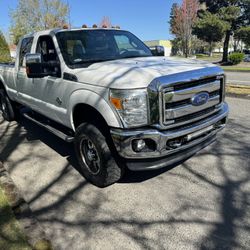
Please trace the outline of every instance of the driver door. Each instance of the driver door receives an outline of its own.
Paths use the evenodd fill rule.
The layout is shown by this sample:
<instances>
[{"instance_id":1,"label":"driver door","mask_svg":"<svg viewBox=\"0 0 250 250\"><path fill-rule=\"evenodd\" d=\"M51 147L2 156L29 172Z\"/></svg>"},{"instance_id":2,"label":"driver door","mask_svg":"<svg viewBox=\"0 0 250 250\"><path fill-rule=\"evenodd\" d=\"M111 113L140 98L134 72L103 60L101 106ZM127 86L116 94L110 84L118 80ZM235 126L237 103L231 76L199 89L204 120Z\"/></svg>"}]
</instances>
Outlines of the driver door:
<instances>
[{"instance_id":1,"label":"driver door","mask_svg":"<svg viewBox=\"0 0 250 250\"><path fill-rule=\"evenodd\" d=\"M42 57L42 62L57 62L57 66L51 66L44 69L49 72L53 72L53 76L49 76L42 78L33 79L34 83L36 87L40 94L39 100L39 112L44 115L53 120L58 121L60 120L61 103L60 100L60 85L62 81L60 63L55 47L52 37L48 35L44 35L46 36L41 36L38 40L37 46L36 53L40 53Z\"/></svg>"}]
</instances>

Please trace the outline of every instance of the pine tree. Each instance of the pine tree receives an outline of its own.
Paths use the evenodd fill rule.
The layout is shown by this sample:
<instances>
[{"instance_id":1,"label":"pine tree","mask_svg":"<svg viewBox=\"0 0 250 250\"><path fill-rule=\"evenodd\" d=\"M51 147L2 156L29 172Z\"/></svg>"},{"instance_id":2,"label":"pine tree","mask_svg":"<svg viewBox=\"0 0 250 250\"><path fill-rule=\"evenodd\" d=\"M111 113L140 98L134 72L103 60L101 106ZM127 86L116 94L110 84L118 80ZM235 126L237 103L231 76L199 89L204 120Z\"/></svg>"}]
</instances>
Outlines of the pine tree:
<instances>
[{"instance_id":1,"label":"pine tree","mask_svg":"<svg viewBox=\"0 0 250 250\"><path fill-rule=\"evenodd\" d=\"M246 26L248 27L243 27L236 31L235 36L235 38L240 40L244 42L247 48L250 48L250 26Z\"/></svg>"},{"instance_id":2,"label":"pine tree","mask_svg":"<svg viewBox=\"0 0 250 250\"><path fill-rule=\"evenodd\" d=\"M221 1L213 0L200 0L200 3L205 3L207 7L207 10L213 14L219 14L220 19L227 22L229 26L225 33L225 36L223 52L223 57L222 61L224 62L228 62L228 53L230 37L239 29L250 24L250 0L219 0Z\"/></svg>"},{"instance_id":3,"label":"pine tree","mask_svg":"<svg viewBox=\"0 0 250 250\"><path fill-rule=\"evenodd\" d=\"M200 39L208 43L209 45L210 57L212 53L214 43L219 42L223 39L225 32L229 27L227 26L229 26L227 22L221 20L218 15L205 11L205 12L201 14L199 18L195 24L193 29L193 33Z\"/></svg>"}]
</instances>

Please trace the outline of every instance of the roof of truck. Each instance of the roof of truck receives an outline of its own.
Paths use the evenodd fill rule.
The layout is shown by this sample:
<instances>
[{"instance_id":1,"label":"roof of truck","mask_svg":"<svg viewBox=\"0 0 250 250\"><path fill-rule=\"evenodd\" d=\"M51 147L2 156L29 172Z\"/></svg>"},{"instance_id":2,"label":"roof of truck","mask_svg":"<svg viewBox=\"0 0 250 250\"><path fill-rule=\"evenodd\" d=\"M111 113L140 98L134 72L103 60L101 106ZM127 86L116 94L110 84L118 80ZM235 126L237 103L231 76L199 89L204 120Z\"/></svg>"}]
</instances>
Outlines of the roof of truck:
<instances>
[{"instance_id":1,"label":"roof of truck","mask_svg":"<svg viewBox=\"0 0 250 250\"><path fill-rule=\"evenodd\" d=\"M100 27L94 28L88 27L90 28L59 28L51 29L35 32L28 34L23 37L24 38L30 37L36 35L40 36L42 35L55 34L59 32L71 31L86 30L116 30L127 31L125 30L124 30L116 28L102 28Z\"/></svg>"}]
</instances>

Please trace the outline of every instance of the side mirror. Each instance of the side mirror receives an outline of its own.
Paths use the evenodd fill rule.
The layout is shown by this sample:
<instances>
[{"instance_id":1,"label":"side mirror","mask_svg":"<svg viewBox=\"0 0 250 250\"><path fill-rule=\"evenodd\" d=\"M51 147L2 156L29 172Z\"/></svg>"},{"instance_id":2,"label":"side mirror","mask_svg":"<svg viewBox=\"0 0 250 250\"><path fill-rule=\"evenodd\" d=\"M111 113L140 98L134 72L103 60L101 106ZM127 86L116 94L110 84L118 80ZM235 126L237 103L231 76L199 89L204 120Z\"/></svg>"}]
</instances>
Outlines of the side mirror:
<instances>
[{"instance_id":1,"label":"side mirror","mask_svg":"<svg viewBox=\"0 0 250 250\"><path fill-rule=\"evenodd\" d=\"M57 60L53 61L53 60L46 62L42 62L42 58L41 54L37 53L35 54L26 54L25 58L26 62L26 71L28 78L42 78L48 76L60 77L61 76L60 67L60 62Z\"/></svg>"},{"instance_id":2,"label":"side mirror","mask_svg":"<svg viewBox=\"0 0 250 250\"><path fill-rule=\"evenodd\" d=\"M47 74L49 73L44 73L44 69L42 61L42 57L41 54L37 53L35 54L27 54L25 55L26 65L26 71L28 78L42 78L49 75Z\"/></svg>"},{"instance_id":3,"label":"side mirror","mask_svg":"<svg viewBox=\"0 0 250 250\"><path fill-rule=\"evenodd\" d=\"M165 50L163 46L152 46L154 47L150 47L150 49L153 55L156 56L164 56L165 54Z\"/></svg>"}]
</instances>

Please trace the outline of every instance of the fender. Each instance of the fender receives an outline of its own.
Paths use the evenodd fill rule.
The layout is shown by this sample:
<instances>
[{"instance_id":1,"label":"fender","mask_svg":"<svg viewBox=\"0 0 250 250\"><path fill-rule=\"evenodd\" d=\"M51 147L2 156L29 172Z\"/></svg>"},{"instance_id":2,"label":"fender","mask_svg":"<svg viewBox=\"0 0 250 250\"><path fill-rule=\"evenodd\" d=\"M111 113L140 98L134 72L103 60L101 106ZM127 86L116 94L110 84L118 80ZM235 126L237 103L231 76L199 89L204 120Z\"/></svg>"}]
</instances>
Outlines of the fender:
<instances>
[{"instance_id":1,"label":"fender","mask_svg":"<svg viewBox=\"0 0 250 250\"><path fill-rule=\"evenodd\" d=\"M0 85L4 86L3 87L3 88L7 94L9 98L13 101L15 100L15 98L17 91L10 88L8 86L5 82L5 81L2 75L0 73Z\"/></svg>"},{"instance_id":2,"label":"fender","mask_svg":"<svg viewBox=\"0 0 250 250\"><path fill-rule=\"evenodd\" d=\"M70 123L73 130L75 131L75 129L73 121L73 115L74 107L79 104L86 104L93 107L98 112L102 115L106 122L110 127L122 128L123 126L121 121L119 117L114 108L111 107L111 106L103 97L96 93L92 91L86 89L82 89L76 91L71 94L70 98L67 112L67 116L70 117Z\"/></svg>"}]
</instances>

